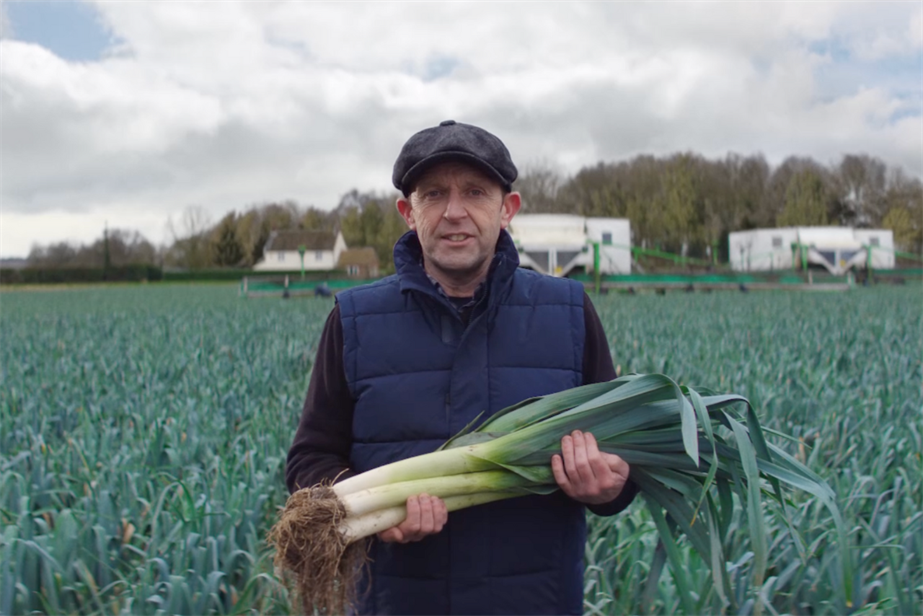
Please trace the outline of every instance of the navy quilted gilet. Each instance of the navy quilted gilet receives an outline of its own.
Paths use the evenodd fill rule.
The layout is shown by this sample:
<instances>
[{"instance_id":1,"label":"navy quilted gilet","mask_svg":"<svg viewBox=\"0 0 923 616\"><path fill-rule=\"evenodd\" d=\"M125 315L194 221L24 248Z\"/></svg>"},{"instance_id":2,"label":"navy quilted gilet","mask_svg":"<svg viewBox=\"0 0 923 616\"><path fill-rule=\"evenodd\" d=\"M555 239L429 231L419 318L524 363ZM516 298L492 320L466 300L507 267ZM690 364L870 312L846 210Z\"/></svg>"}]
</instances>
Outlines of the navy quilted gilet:
<instances>
[{"instance_id":1,"label":"navy quilted gilet","mask_svg":"<svg viewBox=\"0 0 923 616\"><path fill-rule=\"evenodd\" d=\"M359 472L433 450L481 414L481 419L520 400L581 385L584 344L583 287L577 282L540 275L518 268L518 255L509 235L503 231L489 273L487 295L474 307L467 325L426 276L421 265L421 250L415 232L406 233L394 248L397 275L337 294L344 335L344 368L355 404L351 466ZM359 613L394 614L582 614L583 553L586 533L584 507L558 492L552 495L523 497L453 512L443 532L416 543L398 545L375 542L372 549L371 582Z\"/></svg>"}]
</instances>

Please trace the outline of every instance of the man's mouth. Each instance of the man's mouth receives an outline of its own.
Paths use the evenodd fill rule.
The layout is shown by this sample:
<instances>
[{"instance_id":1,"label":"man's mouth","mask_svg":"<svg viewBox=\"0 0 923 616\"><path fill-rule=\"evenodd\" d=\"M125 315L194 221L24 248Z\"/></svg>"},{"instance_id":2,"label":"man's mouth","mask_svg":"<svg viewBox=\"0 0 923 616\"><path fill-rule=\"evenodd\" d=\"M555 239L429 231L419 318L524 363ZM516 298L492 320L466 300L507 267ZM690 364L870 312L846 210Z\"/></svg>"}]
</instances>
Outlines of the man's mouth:
<instances>
[{"instance_id":1,"label":"man's mouth","mask_svg":"<svg viewBox=\"0 0 923 616\"><path fill-rule=\"evenodd\" d=\"M471 237L470 235L466 234L450 234L442 236L445 239L454 242L460 242L465 240Z\"/></svg>"}]
</instances>

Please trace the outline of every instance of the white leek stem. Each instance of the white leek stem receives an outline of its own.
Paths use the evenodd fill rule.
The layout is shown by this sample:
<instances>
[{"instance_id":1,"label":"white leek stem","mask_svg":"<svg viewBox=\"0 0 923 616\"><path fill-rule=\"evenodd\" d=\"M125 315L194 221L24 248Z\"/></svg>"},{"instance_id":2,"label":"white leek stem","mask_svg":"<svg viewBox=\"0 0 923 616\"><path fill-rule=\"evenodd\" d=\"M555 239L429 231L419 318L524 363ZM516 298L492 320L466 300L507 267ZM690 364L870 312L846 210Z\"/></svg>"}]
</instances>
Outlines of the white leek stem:
<instances>
[{"instance_id":1,"label":"white leek stem","mask_svg":"<svg viewBox=\"0 0 923 616\"><path fill-rule=\"evenodd\" d=\"M440 498L484 492L495 492L532 484L529 480L509 471L487 471L440 477L412 480L388 484L349 494L340 498L349 517L361 516L375 511L405 504L408 497L421 494L426 494Z\"/></svg>"},{"instance_id":2,"label":"white leek stem","mask_svg":"<svg viewBox=\"0 0 923 616\"><path fill-rule=\"evenodd\" d=\"M374 511L363 515L348 518L340 524L339 530L349 543L383 531L398 525L405 520L407 514L406 504ZM447 509L450 512L481 504L513 497L521 495L517 492L485 492L480 493L450 496L443 499Z\"/></svg>"},{"instance_id":3,"label":"white leek stem","mask_svg":"<svg viewBox=\"0 0 923 616\"><path fill-rule=\"evenodd\" d=\"M394 483L427 478L448 476L494 469L495 465L470 454L475 450L472 445L434 452L385 465L347 479L334 485L333 490L340 497L367 489Z\"/></svg>"}]
</instances>

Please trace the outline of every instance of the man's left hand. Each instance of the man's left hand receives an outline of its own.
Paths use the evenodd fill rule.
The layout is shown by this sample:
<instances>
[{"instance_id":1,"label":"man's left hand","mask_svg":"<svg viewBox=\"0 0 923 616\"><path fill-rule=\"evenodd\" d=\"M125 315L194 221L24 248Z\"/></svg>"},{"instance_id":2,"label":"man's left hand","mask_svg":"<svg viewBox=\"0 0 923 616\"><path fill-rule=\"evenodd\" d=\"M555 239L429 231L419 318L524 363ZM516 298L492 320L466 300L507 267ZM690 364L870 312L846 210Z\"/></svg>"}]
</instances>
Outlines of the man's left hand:
<instances>
[{"instance_id":1,"label":"man's left hand","mask_svg":"<svg viewBox=\"0 0 923 616\"><path fill-rule=\"evenodd\" d=\"M592 434L577 430L562 438L561 445L562 451L561 455L555 454L552 458L552 468L555 479L562 491L573 499L586 504L604 504L612 501L620 494L629 476L629 465L619 456L599 451L597 443Z\"/></svg>"}]
</instances>

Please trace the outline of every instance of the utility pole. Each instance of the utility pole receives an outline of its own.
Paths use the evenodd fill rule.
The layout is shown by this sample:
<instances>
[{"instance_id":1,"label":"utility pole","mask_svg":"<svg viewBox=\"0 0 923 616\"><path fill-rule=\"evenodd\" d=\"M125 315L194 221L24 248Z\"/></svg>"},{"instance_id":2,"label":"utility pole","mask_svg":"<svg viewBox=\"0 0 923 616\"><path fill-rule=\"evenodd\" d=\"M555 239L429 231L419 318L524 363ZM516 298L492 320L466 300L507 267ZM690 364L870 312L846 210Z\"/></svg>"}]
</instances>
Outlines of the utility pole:
<instances>
[{"instance_id":1,"label":"utility pole","mask_svg":"<svg viewBox=\"0 0 923 616\"><path fill-rule=\"evenodd\" d=\"M108 280L108 273L111 263L110 250L108 236L108 222L106 221L104 225L104 233L103 256L103 280Z\"/></svg>"}]
</instances>

